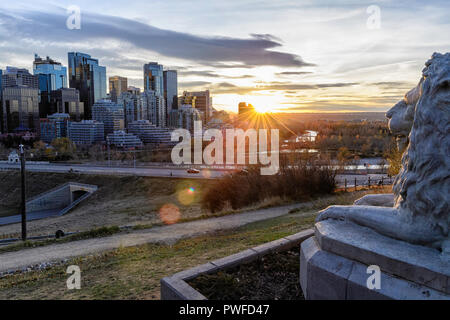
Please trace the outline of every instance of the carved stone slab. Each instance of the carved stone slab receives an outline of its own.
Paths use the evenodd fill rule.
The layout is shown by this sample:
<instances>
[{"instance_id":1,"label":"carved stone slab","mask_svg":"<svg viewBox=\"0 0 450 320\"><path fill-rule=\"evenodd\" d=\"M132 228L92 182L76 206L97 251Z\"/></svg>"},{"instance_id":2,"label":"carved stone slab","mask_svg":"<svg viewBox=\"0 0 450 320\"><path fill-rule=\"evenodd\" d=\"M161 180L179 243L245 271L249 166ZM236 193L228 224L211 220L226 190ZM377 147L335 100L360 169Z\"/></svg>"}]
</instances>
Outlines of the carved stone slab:
<instances>
[{"instance_id":1,"label":"carved stone slab","mask_svg":"<svg viewBox=\"0 0 450 320\"><path fill-rule=\"evenodd\" d=\"M315 224L315 236L321 249L345 258L356 261L366 265L377 265L384 272L445 293L450 295L450 262L444 258L438 250L393 239L379 234L371 229L354 224L350 222L335 220L325 220Z\"/></svg>"},{"instance_id":2,"label":"carved stone slab","mask_svg":"<svg viewBox=\"0 0 450 320\"><path fill-rule=\"evenodd\" d=\"M381 270L380 275L380 288L369 289L367 286L367 281L370 274L366 273L368 265L349 259L321 249L315 236L304 241L301 245L300 268L300 283L305 297L309 300L330 300L378 300L382 299L411 300L450 300L450 296L442 292L390 274Z\"/></svg>"}]
</instances>

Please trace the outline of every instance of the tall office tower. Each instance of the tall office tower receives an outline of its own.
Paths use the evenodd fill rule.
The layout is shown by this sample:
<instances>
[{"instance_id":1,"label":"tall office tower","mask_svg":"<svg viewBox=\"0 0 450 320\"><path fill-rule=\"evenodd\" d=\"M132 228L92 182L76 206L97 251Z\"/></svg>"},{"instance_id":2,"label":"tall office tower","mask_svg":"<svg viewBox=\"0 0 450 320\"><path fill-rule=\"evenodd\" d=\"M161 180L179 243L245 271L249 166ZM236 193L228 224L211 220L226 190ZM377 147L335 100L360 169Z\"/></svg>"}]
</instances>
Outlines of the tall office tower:
<instances>
[{"instance_id":1,"label":"tall office tower","mask_svg":"<svg viewBox=\"0 0 450 320\"><path fill-rule=\"evenodd\" d=\"M151 90L146 90L141 95L142 102L146 108L148 112L148 120L153 124L158 127L166 127L166 117L164 100L163 96L157 95L155 91Z\"/></svg>"},{"instance_id":2,"label":"tall office tower","mask_svg":"<svg viewBox=\"0 0 450 320\"><path fill-rule=\"evenodd\" d=\"M50 99L50 112L47 114L60 113L64 113L69 114L71 121L79 121L84 119L84 103L80 101L80 98L78 90L71 88L61 88L51 92Z\"/></svg>"},{"instance_id":3,"label":"tall office tower","mask_svg":"<svg viewBox=\"0 0 450 320\"><path fill-rule=\"evenodd\" d=\"M93 59L90 55L78 52L68 52L69 78L69 86L78 90L80 94L80 100L84 103L85 119L91 119L92 115L91 109L93 104L97 101L106 97L106 68L99 65L98 59Z\"/></svg>"},{"instance_id":4,"label":"tall office tower","mask_svg":"<svg viewBox=\"0 0 450 320\"><path fill-rule=\"evenodd\" d=\"M122 93L117 99L117 103L122 106L123 106L125 114L125 127L128 127L128 124L134 121L139 120L148 120L148 116L147 101L142 99L141 94L135 94L129 91Z\"/></svg>"},{"instance_id":5,"label":"tall office tower","mask_svg":"<svg viewBox=\"0 0 450 320\"><path fill-rule=\"evenodd\" d=\"M83 120L79 122L68 122L67 131L67 137L73 142L78 145L90 145L103 142L104 140L104 125L102 122L98 122L94 120Z\"/></svg>"},{"instance_id":6,"label":"tall office tower","mask_svg":"<svg viewBox=\"0 0 450 320\"><path fill-rule=\"evenodd\" d=\"M40 140L41 140L47 143L51 143L54 139L68 136L67 135L67 125L70 119L69 114L63 113L54 113L56 114L49 115L48 118L40 118Z\"/></svg>"},{"instance_id":7,"label":"tall office tower","mask_svg":"<svg viewBox=\"0 0 450 320\"><path fill-rule=\"evenodd\" d=\"M35 54L35 59L33 63L33 74L38 76L39 80L40 100L39 109L40 117L45 118L48 114L52 113L50 109L50 99L51 91L57 90L61 88L67 87L67 69L58 62L51 59L47 56L45 60Z\"/></svg>"},{"instance_id":8,"label":"tall office tower","mask_svg":"<svg viewBox=\"0 0 450 320\"><path fill-rule=\"evenodd\" d=\"M8 87L20 86L24 86L36 89L39 89L39 77L31 74L29 72L27 69L22 69L8 66L2 76L3 88Z\"/></svg>"},{"instance_id":9,"label":"tall office tower","mask_svg":"<svg viewBox=\"0 0 450 320\"><path fill-rule=\"evenodd\" d=\"M155 91L155 94L158 95L164 96L164 83L163 70L163 66L155 62L151 62L144 65L144 91L151 90Z\"/></svg>"},{"instance_id":10,"label":"tall office tower","mask_svg":"<svg viewBox=\"0 0 450 320\"><path fill-rule=\"evenodd\" d=\"M181 104L190 104L197 109L203 113L205 123L209 120L211 111L212 99L210 96L210 90L204 90L206 91L192 92L184 91L182 96L180 100L181 100Z\"/></svg>"},{"instance_id":11,"label":"tall office tower","mask_svg":"<svg viewBox=\"0 0 450 320\"><path fill-rule=\"evenodd\" d=\"M110 100L103 99L96 102L92 107L92 119L100 122L104 123L104 132L105 136L116 131L124 129L124 107Z\"/></svg>"},{"instance_id":12,"label":"tall office tower","mask_svg":"<svg viewBox=\"0 0 450 320\"><path fill-rule=\"evenodd\" d=\"M151 62L144 65L144 98L147 98L148 103L147 103L149 114L149 120L158 127L162 127L166 126L166 109L164 97L164 83L163 66L155 62Z\"/></svg>"},{"instance_id":13,"label":"tall office tower","mask_svg":"<svg viewBox=\"0 0 450 320\"><path fill-rule=\"evenodd\" d=\"M177 74L177 70L168 70L163 72L164 78L164 88L165 110L167 116L174 109L178 109L178 91Z\"/></svg>"},{"instance_id":14,"label":"tall office tower","mask_svg":"<svg viewBox=\"0 0 450 320\"><path fill-rule=\"evenodd\" d=\"M22 85L18 85L16 86L3 88L2 113L3 115L2 120L2 132L29 131L39 132L39 90L36 88L32 88Z\"/></svg>"},{"instance_id":15,"label":"tall office tower","mask_svg":"<svg viewBox=\"0 0 450 320\"><path fill-rule=\"evenodd\" d=\"M128 88L128 82L126 77L114 76L113 77L109 77L109 90L110 96L112 101L117 102L117 98L124 92L127 92Z\"/></svg>"}]
</instances>

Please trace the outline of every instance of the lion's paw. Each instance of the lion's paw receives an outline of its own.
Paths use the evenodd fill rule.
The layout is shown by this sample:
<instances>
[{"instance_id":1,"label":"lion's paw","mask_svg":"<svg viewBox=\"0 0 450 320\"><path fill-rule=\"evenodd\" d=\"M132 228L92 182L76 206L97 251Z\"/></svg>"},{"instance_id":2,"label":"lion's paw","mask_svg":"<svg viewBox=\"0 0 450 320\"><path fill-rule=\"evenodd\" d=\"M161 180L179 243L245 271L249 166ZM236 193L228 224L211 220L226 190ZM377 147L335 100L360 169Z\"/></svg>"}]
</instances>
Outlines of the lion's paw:
<instances>
[{"instance_id":1,"label":"lion's paw","mask_svg":"<svg viewBox=\"0 0 450 320\"><path fill-rule=\"evenodd\" d=\"M339 207L333 206L331 206L319 212L318 217L317 215L316 222L317 222L329 219L345 220L345 214L343 210L342 211Z\"/></svg>"}]
</instances>

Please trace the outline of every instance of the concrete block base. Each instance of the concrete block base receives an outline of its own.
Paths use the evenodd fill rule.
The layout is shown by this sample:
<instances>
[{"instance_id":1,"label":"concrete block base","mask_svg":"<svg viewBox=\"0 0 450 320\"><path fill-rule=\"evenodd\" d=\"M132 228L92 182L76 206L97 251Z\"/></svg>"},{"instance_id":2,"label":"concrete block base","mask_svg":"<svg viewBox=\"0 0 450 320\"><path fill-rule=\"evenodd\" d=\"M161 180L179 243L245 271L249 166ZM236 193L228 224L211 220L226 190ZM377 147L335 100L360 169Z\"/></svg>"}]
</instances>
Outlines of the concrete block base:
<instances>
[{"instance_id":1,"label":"concrete block base","mask_svg":"<svg viewBox=\"0 0 450 320\"><path fill-rule=\"evenodd\" d=\"M315 236L306 240L301 244L300 267L300 283L306 299L372 300L381 299L440 300L449 300L450 296L447 292L448 288L444 284L450 270L445 268L445 261L438 260L439 253L417 246L415 256L429 255L429 260L421 263L411 256L405 256L405 251L395 254L396 245L403 250L410 245L403 242L391 239L392 243L388 249L377 245L378 241L388 241L383 236L371 233L369 229L345 222L329 220L316 224L315 231ZM373 272L368 271L369 265L377 265L380 269L380 288L369 289L367 283ZM371 242L364 241L359 244L358 237L362 237L366 240L371 237ZM434 279L427 279L427 275L435 275ZM432 265L428 265L433 258L437 261ZM422 274L424 279L419 279Z\"/></svg>"}]
</instances>

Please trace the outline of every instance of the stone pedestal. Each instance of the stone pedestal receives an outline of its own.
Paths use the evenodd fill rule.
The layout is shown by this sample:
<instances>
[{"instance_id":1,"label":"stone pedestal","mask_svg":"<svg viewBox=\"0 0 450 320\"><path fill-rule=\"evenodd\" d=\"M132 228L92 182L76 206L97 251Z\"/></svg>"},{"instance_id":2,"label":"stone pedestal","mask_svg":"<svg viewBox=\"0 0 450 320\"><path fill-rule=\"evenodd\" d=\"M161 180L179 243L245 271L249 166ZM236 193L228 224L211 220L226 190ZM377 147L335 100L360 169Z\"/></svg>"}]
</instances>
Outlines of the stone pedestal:
<instances>
[{"instance_id":1,"label":"stone pedestal","mask_svg":"<svg viewBox=\"0 0 450 320\"><path fill-rule=\"evenodd\" d=\"M304 241L301 245L300 270L300 281L304 296L309 299L450 299L450 262L444 258L438 250L418 245L414 245L383 236L372 230L349 222L329 219L315 224L315 236ZM380 271L380 289L368 289L367 280L374 272L368 272L368 266L378 265Z\"/></svg>"}]
</instances>

